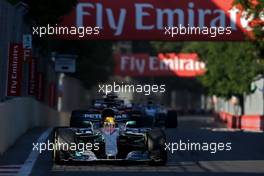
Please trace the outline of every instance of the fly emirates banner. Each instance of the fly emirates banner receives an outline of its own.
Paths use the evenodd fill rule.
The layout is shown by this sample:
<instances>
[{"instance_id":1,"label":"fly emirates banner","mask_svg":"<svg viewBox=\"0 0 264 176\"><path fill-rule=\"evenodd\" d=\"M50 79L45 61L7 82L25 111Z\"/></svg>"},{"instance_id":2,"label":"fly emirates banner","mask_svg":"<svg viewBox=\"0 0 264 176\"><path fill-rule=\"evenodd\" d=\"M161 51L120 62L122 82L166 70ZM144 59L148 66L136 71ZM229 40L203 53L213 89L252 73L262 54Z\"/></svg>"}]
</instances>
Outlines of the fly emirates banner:
<instances>
[{"instance_id":1,"label":"fly emirates banner","mask_svg":"<svg viewBox=\"0 0 264 176\"><path fill-rule=\"evenodd\" d=\"M62 18L61 27L92 27L101 32L96 32L96 35L85 35L81 36L75 35L59 35L58 38L69 39L77 39L92 40L96 39L109 40L217 40L244 40L252 35L253 25L256 19L251 15L238 6L234 6L234 0L166 0L162 1L152 0L79 0L72 12ZM264 22L263 13L259 13L258 22Z\"/></svg>"},{"instance_id":2,"label":"fly emirates banner","mask_svg":"<svg viewBox=\"0 0 264 176\"><path fill-rule=\"evenodd\" d=\"M196 53L178 53L180 54L172 53L161 54L156 57L149 56L148 54L142 54L118 55L115 56L115 75L124 76L167 76L190 77L194 77L204 75L206 71L206 67L204 62L200 61Z\"/></svg>"}]
</instances>

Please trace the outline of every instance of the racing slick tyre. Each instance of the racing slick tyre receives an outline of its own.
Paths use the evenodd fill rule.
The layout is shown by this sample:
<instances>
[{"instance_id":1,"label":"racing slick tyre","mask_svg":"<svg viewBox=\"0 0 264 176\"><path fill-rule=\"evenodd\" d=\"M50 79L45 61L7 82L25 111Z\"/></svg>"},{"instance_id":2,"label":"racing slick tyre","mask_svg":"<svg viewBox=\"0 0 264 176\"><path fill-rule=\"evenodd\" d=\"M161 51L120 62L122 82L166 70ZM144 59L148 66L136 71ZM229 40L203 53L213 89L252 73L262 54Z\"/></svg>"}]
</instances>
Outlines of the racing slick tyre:
<instances>
[{"instance_id":1,"label":"racing slick tyre","mask_svg":"<svg viewBox=\"0 0 264 176\"><path fill-rule=\"evenodd\" d=\"M173 110L169 110L167 113L167 115L165 125L166 128L177 128L178 124L177 115L177 111Z\"/></svg>"},{"instance_id":2,"label":"racing slick tyre","mask_svg":"<svg viewBox=\"0 0 264 176\"><path fill-rule=\"evenodd\" d=\"M60 164L62 163L62 159L66 159L69 158L69 153L61 148L61 146L63 146L67 143L69 146L71 143L75 143L74 135L72 131L73 130L71 130L67 128L57 128L56 130L55 128L53 135L54 143L54 147L52 153L52 158L54 163L56 164Z\"/></svg>"},{"instance_id":3,"label":"racing slick tyre","mask_svg":"<svg viewBox=\"0 0 264 176\"><path fill-rule=\"evenodd\" d=\"M161 166L166 164L167 162L167 152L165 151L165 147L166 137L164 131L158 128L154 128L154 129L150 131L147 135L147 143L148 151L150 155L150 158L151 160L149 164L152 165Z\"/></svg>"}]
</instances>

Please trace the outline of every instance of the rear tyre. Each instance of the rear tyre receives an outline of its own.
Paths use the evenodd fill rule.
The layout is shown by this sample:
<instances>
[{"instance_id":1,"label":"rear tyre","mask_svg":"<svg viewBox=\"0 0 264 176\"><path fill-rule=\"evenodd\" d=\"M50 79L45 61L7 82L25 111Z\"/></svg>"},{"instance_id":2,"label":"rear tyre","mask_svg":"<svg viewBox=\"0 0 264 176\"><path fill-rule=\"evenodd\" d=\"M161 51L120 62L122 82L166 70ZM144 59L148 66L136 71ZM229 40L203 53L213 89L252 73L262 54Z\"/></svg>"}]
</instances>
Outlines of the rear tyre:
<instances>
[{"instance_id":1,"label":"rear tyre","mask_svg":"<svg viewBox=\"0 0 264 176\"><path fill-rule=\"evenodd\" d=\"M177 111L173 110L169 110L167 113L167 115L165 125L166 128L177 128L178 124L178 118Z\"/></svg>"},{"instance_id":2,"label":"rear tyre","mask_svg":"<svg viewBox=\"0 0 264 176\"><path fill-rule=\"evenodd\" d=\"M161 129L155 128L148 133L147 142L148 149L150 156L151 161L150 162L149 164L151 165L155 165L160 166L165 165L167 162L167 153L165 150L165 145L166 139L165 134Z\"/></svg>"}]
</instances>

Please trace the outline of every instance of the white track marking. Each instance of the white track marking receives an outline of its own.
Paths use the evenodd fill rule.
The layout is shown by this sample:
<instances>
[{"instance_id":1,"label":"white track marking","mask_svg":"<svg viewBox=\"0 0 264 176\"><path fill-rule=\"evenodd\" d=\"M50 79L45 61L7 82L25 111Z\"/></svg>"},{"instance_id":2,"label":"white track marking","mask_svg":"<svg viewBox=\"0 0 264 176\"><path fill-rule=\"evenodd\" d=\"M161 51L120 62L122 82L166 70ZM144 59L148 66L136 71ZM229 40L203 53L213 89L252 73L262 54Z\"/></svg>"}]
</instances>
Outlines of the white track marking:
<instances>
[{"instance_id":1,"label":"white track marking","mask_svg":"<svg viewBox=\"0 0 264 176\"><path fill-rule=\"evenodd\" d=\"M23 165L0 165L0 176L15 176L19 171L22 166Z\"/></svg>"},{"instance_id":2,"label":"white track marking","mask_svg":"<svg viewBox=\"0 0 264 176\"><path fill-rule=\"evenodd\" d=\"M25 162L17 175L18 176L29 176L34 166L34 165L36 162L40 153L38 152L40 151L33 151L33 149ZM54 128L50 128L48 129L38 138L37 143L42 143L46 141L53 129Z\"/></svg>"}]
</instances>

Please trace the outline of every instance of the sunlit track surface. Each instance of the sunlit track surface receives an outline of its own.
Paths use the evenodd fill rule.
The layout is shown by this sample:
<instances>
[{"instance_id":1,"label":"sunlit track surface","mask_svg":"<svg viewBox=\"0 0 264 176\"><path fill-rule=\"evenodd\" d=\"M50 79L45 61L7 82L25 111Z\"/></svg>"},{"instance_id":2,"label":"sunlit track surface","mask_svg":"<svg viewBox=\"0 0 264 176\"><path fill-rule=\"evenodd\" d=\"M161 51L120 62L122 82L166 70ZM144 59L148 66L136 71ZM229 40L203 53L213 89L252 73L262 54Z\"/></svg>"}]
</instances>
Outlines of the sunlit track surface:
<instances>
[{"instance_id":1,"label":"sunlit track surface","mask_svg":"<svg viewBox=\"0 0 264 176\"><path fill-rule=\"evenodd\" d=\"M251 161L211 161L189 162L169 163L165 166L150 166L146 165L128 166L106 165L96 165L84 166L54 165L52 171L53 172L120 172L124 173L133 172L151 172L156 173L179 172L177 173L184 172L191 172L200 173L204 172L219 173L223 172L234 173L242 172L250 174L251 173L259 173L263 174L264 170L263 166L264 162L263 160L256 161L255 159Z\"/></svg>"},{"instance_id":2,"label":"sunlit track surface","mask_svg":"<svg viewBox=\"0 0 264 176\"><path fill-rule=\"evenodd\" d=\"M208 151L192 151L178 150L172 153L172 150L168 151L168 162L166 166L151 166L145 163L73 163L69 163L62 165L56 165L51 161L52 156L51 152L47 151L41 154L30 176L44 176L48 175L53 176L82 176L87 175L100 176L104 175L113 176L117 175L122 176L133 176L136 174L140 176L146 176L150 175L155 176L173 176L177 174L179 176L264 176L264 148L263 133L250 132L246 132L234 129L227 129L226 126L212 120L210 116L179 116L179 128L165 129L167 142L174 143L179 143L179 141L202 142L214 143L215 142L224 142L222 143L232 142L232 151L219 151L215 153L211 153Z\"/></svg>"},{"instance_id":3,"label":"sunlit track surface","mask_svg":"<svg viewBox=\"0 0 264 176\"><path fill-rule=\"evenodd\" d=\"M83 172L87 171L92 172L139 172L185 172L189 170L191 170L197 172L202 172L206 171L206 170L199 166L197 163L193 162L186 162L172 163L173 162L169 163L165 166L159 166L139 165L122 166L114 165L91 165L87 166L81 165L83 166L79 166L73 165L75 166L65 165L53 165L53 167L52 171L55 172L66 172L64 171L73 172Z\"/></svg>"}]
</instances>

